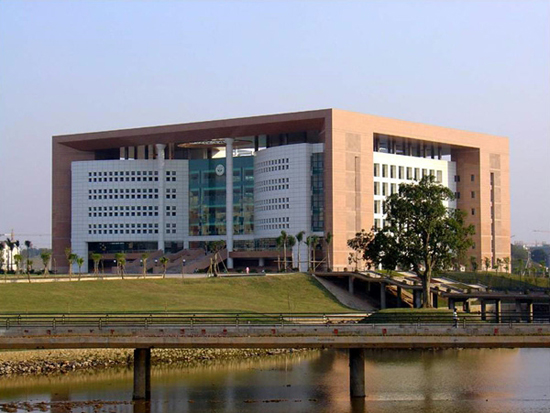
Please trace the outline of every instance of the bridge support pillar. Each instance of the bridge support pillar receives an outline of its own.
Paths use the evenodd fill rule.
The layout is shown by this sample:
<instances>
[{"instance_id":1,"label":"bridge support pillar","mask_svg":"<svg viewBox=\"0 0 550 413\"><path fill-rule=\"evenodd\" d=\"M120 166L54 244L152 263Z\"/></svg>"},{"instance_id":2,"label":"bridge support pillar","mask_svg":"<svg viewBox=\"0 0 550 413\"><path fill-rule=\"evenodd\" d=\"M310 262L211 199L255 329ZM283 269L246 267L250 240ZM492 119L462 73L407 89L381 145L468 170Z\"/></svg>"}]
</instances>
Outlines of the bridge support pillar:
<instances>
[{"instance_id":1,"label":"bridge support pillar","mask_svg":"<svg viewBox=\"0 0 550 413\"><path fill-rule=\"evenodd\" d=\"M151 396L151 386L150 382L151 364L151 350L148 348L138 348L134 350L134 377L133 400L150 400Z\"/></svg>"},{"instance_id":2,"label":"bridge support pillar","mask_svg":"<svg viewBox=\"0 0 550 413\"><path fill-rule=\"evenodd\" d=\"M453 299L449 297L448 300L448 309L454 309L455 303L454 304L454 299Z\"/></svg>"},{"instance_id":3,"label":"bridge support pillar","mask_svg":"<svg viewBox=\"0 0 550 413\"><path fill-rule=\"evenodd\" d=\"M349 360L350 382L350 395L352 398L365 397L365 370L364 349L360 348L350 348L349 351Z\"/></svg>"},{"instance_id":4,"label":"bridge support pillar","mask_svg":"<svg viewBox=\"0 0 550 413\"><path fill-rule=\"evenodd\" d=\"M415 290L417 289L413 290L413 304L414 308L421 308L422 306L422 291L420 290Z\"/></svg>"},{"instance_id":5,"label":"bridge support pillar","mask_svg":"<svg viewBox=\"0 0 550 413\"><path fill-rule=\"evenodd\" d=\"M259 264L258 262L259 267L265 267L265 258L259 258Z\"/></svg>"},{"instance_id":6,"label":"bridge support pillar","mask_svg":"<svg viewBox=\"0 0 550 413\"><path fill-rule=\"evenodd\" d=\"M486 321L486 302L483 300L480 301L481 313L481 319L482 321Z\"/></svg>"},{"instance_id":7,"label":"bridge support pillar","mask_svg":"<svg viewBox=\"0 0 550 413\"><path fill-rule=\"evenodd\" d=\"M501 322L500 319L500 301L501 300L497 299L495 301L495 321L496 323L500 323Z\"/></svg>"},{"instance_id":8,"label":"bridge support pillar","mask_svg":"<svg viewBox=\"0 0 550 413\"><path fill-rule=\"evenodd\" d=\"M433 308L438 308L438 294L436 293L431 293L433 294L432 297L432 304Z\"/></svg>"},{"instance_id":9,"label":"bridge support pillar","mask_svg":"<svg viewBox=\"0 0 550 413\"><path fill-rule=\"evenodd\" d=\"M401 287L399 286L397 286L397 308L403 307L402 306L402 300Z\"/></svg>"},{"instance_id":10,"label":"bridge support pillar","mask_svg":"<svg viewBox=\"0 0 550 413\"><path fill-rule=\"evenodd\" d=\"M380 285L380 307L381 309L385 309L386 307L386 286L384 282L381 282Z\"/></svg>"},{"instance_id":11,"label":"bridge support pillar","mask_svg":"<svg viewBox=\"0 0 550 413\"><path fill-rule=\"evenodd\" d=\"M349 276L348 279L348 290L350 294L354 294L354 278L353 276Z\"/></svg>"}]
</instances>

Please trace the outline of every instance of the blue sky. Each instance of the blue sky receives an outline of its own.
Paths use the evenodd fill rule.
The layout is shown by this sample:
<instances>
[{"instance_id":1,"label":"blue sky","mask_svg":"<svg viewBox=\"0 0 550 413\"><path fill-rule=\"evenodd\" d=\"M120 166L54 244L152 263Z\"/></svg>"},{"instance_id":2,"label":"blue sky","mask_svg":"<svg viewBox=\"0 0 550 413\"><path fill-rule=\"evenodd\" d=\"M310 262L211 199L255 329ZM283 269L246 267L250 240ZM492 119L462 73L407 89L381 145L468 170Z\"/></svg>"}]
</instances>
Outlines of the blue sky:
<instances>
[{"instance_id":1,"label":"blue sky","mask_svg":"<svg viewBox=\"0 0 550 413\"><path fill-rule=\"evenodd\" d=\"M272 1L20 1L0 0L0 192L4 201L0 205L0 233L14 229L17 234L46 234L51 232L51 135L332 107L510 137L511 152L512 230L515 240L550 242L550 234L532 232L536 229L550 230L550 2L533 0L509 1ZM36 244L47 245L47 237L30 237Z\"/></svg>"}]
</instances>

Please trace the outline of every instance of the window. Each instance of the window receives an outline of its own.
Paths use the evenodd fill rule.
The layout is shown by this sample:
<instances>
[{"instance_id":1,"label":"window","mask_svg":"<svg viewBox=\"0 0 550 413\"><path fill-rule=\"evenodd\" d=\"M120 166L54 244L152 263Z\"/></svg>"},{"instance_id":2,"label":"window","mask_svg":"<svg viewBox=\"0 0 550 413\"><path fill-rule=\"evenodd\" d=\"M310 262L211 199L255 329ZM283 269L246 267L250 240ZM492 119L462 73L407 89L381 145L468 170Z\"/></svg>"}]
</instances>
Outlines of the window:
<instances>
[{"instance_id":1,"label":"window","mask_svg":"<svg viewBox=\"0 0 550 413\"><path fill-rule=\"evenodd\" d=\"M379 177L380 175L380 165L376 163L374 165L374 175L375 177Z\"/></svg>"},{"instance_id":2,"label":"window","mask_svg":"<svg viewBox=\"0 0 550 413\"><path fill-rule=\"evenodd\" d=\"M411 167L407 167L407 178L408 180L412 180L413 178L413 174L412 169Z\"/></svg>"},{"instance_id":3,"label":"window","mask_svg":"<svg viewBox=\"0 0 550 413\"><path fill-rule=\"evenodd\" d=\"M374 195L380 195L380 184L379 182L375 182L374 185Z\"/></svg>"},{"instance_id":4,"label":"window","mask_svg":"<svg viewBox=\"0 0 550 413\"><path fill-rule=\"evenodd\" d=\"M404 168L403 166L399 166L398 169L398 178L400 179L404 179Z\"/></svg>"},{"instance_id":5,"label":"window","mask_svg":"<svg viewBox=\"0 0 550 413\"><path fill-rule=\"evenodd\" d=\"M475 180L475 175L473 174L471 174L471 182L474 182Z\"/></svg>"},{"instance_id":6,"label":"window","mask_svg":"<svg viewBox=\"0 0 550 413\"><path fill-rule=\"evenodd\" d=\"M380 202L381 201L378 200L374 201L374 212L375 214L379 214L380 212Z\"/></svg>"},{"instance_id":7,"label":"window","mask_svg":"<svg viewBox=\"0 0 550 413\"><path fill-rule=\"evenodd\" d=\"M390 168L390 178L396 178L396 167L395 165L391 165Z\"/></svg>"},{"instance_id":8,"label":"window","mask_svg":"<svg viewBox=\"0 0 550 413\"><path fill-rule=\"evenodd\" d=\"M441 183L442 183L443 180L442 175L442 171L438 170L436 176L436 182Z\"/></svg>"},{"instance_id":9,"label":"window","mask_svg":"<svg viewBox=\"0 0 550 413\"><path fill-rule=\"evenodd\" d=\"M474 199L475 199L475 191L471 191L471 198Z\"/></svg>"},{"instance_id":10,"label":"window","mask_svg":"<svg viewBox=\"0 0 550 413\"><path fill-rule=\"evenodd\" d=\"M384 165L386 164L382 165L382 177L386 178L388 174L388 165Z\"/></svg>"},{"instance_id":11,"label":"window","mask_svg":"<svg viewBox=\"0 0 550 413\"><path fill-rule=\"evenodd\" d=\"M471 215L475 215L475 208L472 208L471 211Z\"/></svg>"}]
</instances>

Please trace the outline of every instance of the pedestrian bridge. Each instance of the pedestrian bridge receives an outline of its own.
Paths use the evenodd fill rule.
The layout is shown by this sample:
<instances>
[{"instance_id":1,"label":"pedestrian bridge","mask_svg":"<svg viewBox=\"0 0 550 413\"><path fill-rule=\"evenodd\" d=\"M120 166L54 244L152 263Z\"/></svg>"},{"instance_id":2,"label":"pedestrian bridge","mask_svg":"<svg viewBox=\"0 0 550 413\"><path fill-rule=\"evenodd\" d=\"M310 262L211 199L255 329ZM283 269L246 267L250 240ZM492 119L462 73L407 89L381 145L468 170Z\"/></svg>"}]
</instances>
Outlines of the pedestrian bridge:
<instances>
[{"instance_id":1,"label":"pedestrian bridge","mask_svg":"<svg viewBox=\"0 0 550 413\"><path fill-rule=\"evenodd\" d=\"M492 323L470 316L454 320L448 316L431 316L392 320L388 318L382 323L369 323L364 314L253 314L134 313L130 314L0 314L0 349L128 348L134 348L134 399L150 399L150 349L155 348L328 348L350 349L350 393L352 397L365 397L364 348L394 349L425 348L487 348L550 347L550 323L533 320L526 322Z\"/></svg>"}]
</instances>

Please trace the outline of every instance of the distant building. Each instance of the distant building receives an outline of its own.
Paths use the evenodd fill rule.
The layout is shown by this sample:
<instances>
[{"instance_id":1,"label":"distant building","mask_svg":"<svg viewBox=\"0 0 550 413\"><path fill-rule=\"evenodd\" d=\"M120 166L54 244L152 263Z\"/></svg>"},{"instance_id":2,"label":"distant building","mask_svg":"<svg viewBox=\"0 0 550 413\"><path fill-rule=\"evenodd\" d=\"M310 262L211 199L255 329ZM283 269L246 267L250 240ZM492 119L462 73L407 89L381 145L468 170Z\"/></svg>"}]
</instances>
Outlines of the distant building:
<instances>
[{"instance_id":1,"label":"distant building","mask_svg":"<svg viewBox=\"0 0 550 413\"><path fill-rule=\"evenodd\" d=\"M15 246L13 250L10 250L5 242L0 241L1 246L4 248L0 250L0 253L3 257L2 264L0 267L1 270L8 271L12 270L16 272L19 268L16 263L13 257L21 252L19 247Z\"/></svg>"},{"instance_id":2,"label":"distant building","mask_svg":"<svg viewBox=\"0 0 550 413\"><path fill-rule=\"evenodd\" d=\"M480 264L485 256L493 260L510 256L509 161L508 142L506 138L332 109L323 110L60 136L53 137L53 258L61 272L68 267L63 250L70 246L77 255L86 257L93 251L106 253L162 250L174 252L184 248L196 248L211 240L225 239L229 253L228 266L247 266L252 263L265 264L274 257L275 239L283 230L292 235L304 230L307 236L333 234L333 241L328 250L333 269L349 267L347 241L363 228L383 227L385 219L383 204L385 197L397 191L400 184L414 182L429 174L457 194L457 200L450 204L467 212L466 222L475 225L474 245L470 253ZM306 246L301 244L301 268L305 269Z\"/></svg>"}]
</instances>

